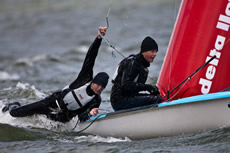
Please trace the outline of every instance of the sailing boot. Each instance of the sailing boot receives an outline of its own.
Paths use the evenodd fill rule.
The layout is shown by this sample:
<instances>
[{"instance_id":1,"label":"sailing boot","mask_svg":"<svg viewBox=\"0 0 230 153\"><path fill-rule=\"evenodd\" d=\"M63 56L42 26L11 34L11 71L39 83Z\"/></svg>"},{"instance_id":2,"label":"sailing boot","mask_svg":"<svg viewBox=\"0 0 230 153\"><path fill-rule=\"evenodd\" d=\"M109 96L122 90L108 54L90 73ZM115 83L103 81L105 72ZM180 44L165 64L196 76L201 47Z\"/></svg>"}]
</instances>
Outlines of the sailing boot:
<instances>
[{"instance_id":1,"label":"sailing boot","mask_svg":"<svg viewBox=\"0 0 230 153\"><path fill-rule=\"evenodd\" d=\"M18 102L15 102L8 104L4 107L3 106L2 112L5 113L7 111L9 111L13 109L21 106L22 105Z\"/></svg>"}]
</instances>

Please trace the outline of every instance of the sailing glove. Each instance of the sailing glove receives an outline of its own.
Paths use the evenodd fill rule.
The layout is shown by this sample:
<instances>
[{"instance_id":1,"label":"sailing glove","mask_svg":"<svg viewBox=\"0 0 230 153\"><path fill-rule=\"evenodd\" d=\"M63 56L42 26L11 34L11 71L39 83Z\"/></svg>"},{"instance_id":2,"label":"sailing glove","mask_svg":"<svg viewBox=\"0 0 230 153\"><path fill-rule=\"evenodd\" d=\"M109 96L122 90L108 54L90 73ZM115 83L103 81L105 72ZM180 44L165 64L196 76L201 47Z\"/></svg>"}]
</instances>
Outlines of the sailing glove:
<instances>
[{"instance_id":1,"label":"sailing glove","mask_svg":"<svg viewBox=\"0 0 230 153\"><path fill-rule=\"evenodd\" d=\"M151 94L156 95L160 94L160 93L157 86L148 84L145 84L145 90L146 90Z\"/></svg>"}]
</instances>

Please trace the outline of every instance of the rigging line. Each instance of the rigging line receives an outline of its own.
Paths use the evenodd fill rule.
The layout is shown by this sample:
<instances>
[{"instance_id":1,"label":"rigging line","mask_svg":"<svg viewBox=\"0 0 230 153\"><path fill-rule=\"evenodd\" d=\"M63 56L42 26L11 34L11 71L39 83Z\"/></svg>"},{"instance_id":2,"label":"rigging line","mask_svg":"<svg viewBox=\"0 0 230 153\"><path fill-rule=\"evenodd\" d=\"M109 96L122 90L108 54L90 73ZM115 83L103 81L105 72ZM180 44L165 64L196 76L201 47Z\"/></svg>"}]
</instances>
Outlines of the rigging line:
<instances>
[{"instance_id":1,"label":"rigging line","mask_svg":"<svg viewBox=\"0 0 230 153\"><path fill-rule=\"evenodd\" d=\"M74 130L80 122L80 120L78 119L75 125L72 130Z\"/></svg>"},{"instance_id":2,"label":"rigging line","mask_svg":"<svg viewBox=\"0 0 230 153\"><path fill-rule=\"evenodd\" d=\"M100 33L102 38L103 40L104 38L104 40L108 45L110 47L118 53L118 54L124 58L127 58L121 53L122 52L117 49L116 48L106 37L104 34L105 33ZM111 3L111 5L109 9L108 10L106 17L107 31L109 27L109 16L112 4L112 0ZM152 80L153 81L155 80L151 77L149 75L148 78ZM114 53L112 51L112 56L115 57L116 57Z\"/></svg>"},{"instance_id":3,"label":"rigging line","mask_svg":"<svg viewBox=\"0 0 230 153\"><path fill-rule=\"evenodd\" d=\"M184 82L183 86L173 95L168 99L166 101L168 102L172 101L170 100L173 99L185 86L191 79L190 77L187 81L186 79L186 82ZM162 98L165 100L164 97Z\"/></svg>"},{"instance_id":4,"label":"rigging line","mask_svg":"<svg viewBox=\"0 0 230 153\"><path fill-rule=\"evenodd\" d=\"M168 102L172 100L170 99L173 99L182 89L182 88L186 87L185 86L192 78L193 77L198 74L196 73L193 74L195 75L192 75L189 77L188 78L184 83L184 85L173 95L167 100L165 101L169 101ZM197 73L199 71L198 69ZM215 54L214 56L216 56ZM202 66L202 68L203 68L203 67Z\"/></svg>"},{"instance_id":5,"label":"rigging line","mask_svg":"<svg viewBox=\"0 0 230 153\"><path fill-rule=\"evenodd\" d=\"M110 6L107 12L106 19L107 29L109 29L109 23L108 19L112 6L112 4L113 0L111 0L110 5ZM103 34L103 36L104 36L104 35Z\"/></svg>"},{"instance_id":6,"label":"rigging line","mask_svg":"<svg viewBox=\"0 0 230 153\"><path fill-rule=\"evenodd\" d=\"M103 36L102 35L104 34L101 34L101 36L109 46L110 47L113 49L118 53L124 58L126 58L121 52L116 49L114 45L111 44L108 40L109 39L107 39ZM149 78L153 81L155 80L151 77L149 75L148 78ZM112 54L113 56L115 55L113 54Z\"/></svg>"},{"instance_id":7,"label":"rigging line","mask_svg":"<svg viewBox=\"0 0 230 153\"><path fill-rule=\"evenodd\" d=\"M83 132L87 129L98 119L102 116L106 115L104 114L100 114L102 115L97 116L90 124L81 130L74 132L78 134L79 134ZM74 130L80 122L78 121L80 120L78 120L75 126L72 130Z\"/></svg>"},{"instance_id":8,"label":"rigging line","mask_svg":"<svg viewBox=\"0 0 230 153\"><path fill-rule=\"evenodd\" d=\"M108 10L106 17L107 30L109 28L109 24L108 17L109 16L112 5L112 1L111 4L111 6Z\"/></svg>"},{"instance_id":9,"label":"rigging line","mask_svg":"<svg viewBox=\"0 0 230 153\"><path fill-rule=\"evenodd\" d=\"M105 38L105 35L104 37L102 32L101 35L101 36L109 46L110 47L116 51L118 53L124 58L127 58L118 50L117 50L115 46L110 43L108 39ZM151 77L149 75L148 78L149 78L153 81L155 80ZM115 54L111 53L113 54L111 55L116 57Z\"/></svg>"},{"instance_id":10,"label":"rigging line","mask_svg":"<svg viewBox=\"0 0 230 153\"><path fill-rule=\"evenodd\" d=\"M105 37L103 33L101 33L101 36L109 46L110 47L118 53L124 58L127 58L118 50L117 50L115 46L111 44L109 40L106 38ZM114 55L114 54L113 53L113 55Z\"/></svg>"},{"instance_id":11,"label":"rigging line","mask_svg":"<svg viewBox=\"0 0 230 153\"><path fill-rule=\"evenodd\" d=\"M190 79L203 68L208 64L214 59L218 56L215 55L212 57L206 62L202 65L195 71L189 76L175 87L175 88L170 91L168 91L166 95L165 94L164 98L167 97L169 98L169 95L180 86L185 83L188 79Z\"/></svg>"},{"instance_id":12,"label":"rigging line","mask_svg":"<svg viewBox=\"0 0 230 153\"><path fill-rule=\"evenodd\" d=\"M117 52L124 58L126 57L118 50L117 50L115 46L113 45L112 44L105 36L104 33L101 33L101 36L105 41L108 45L110 47ZM110 6L107 12L106 19L107 31L109 28L109 16L111 9L113 0L111 0L110 5ZM112 54L115 58L115 53L114 55L112 51Z\"/></svg>"}]
</instances>

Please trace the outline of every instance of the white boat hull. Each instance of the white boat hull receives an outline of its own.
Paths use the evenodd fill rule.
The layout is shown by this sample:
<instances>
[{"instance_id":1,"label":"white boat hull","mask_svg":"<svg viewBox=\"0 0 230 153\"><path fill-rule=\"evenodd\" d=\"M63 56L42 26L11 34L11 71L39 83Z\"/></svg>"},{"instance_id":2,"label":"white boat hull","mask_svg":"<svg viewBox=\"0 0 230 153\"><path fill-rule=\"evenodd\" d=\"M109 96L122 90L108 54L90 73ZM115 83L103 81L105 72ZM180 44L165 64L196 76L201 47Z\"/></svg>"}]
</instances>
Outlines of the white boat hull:
<instances>
[{"instance_id":1,"label":"white boat hull","mask_svg":"<svg viewBox=\"0 0 230 153\"><path fill-rule=\"evenodd\" d=\"M230 127L230 108L227 106L230 102L230 92L224 92L225 96L221 96L216 98L208 98L209 95L195 96L197 100L200 96L202 100L198 101L191 98L185 98L185 103L183 100L173 101L169 103L161 104L157 107L151 106L130 110L107 114L104 117L82 123L79 126L76 130L83 129L92 122L95 122L83 132L85 133L103 136L124 137L128 137L132 139L144 139L156 137L177 135L197 132L219 128L226 127Z\"/></svg>"}]
</instances>

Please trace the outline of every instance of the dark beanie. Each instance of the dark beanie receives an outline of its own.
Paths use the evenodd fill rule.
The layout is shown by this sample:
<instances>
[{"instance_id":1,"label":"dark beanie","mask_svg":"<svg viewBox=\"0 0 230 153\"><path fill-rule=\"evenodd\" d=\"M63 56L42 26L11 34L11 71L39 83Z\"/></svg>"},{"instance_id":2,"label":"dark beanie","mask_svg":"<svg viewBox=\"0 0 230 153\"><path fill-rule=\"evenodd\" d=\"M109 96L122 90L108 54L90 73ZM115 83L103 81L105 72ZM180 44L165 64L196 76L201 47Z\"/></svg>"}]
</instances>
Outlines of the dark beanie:
<instances>
[{"instance_id":1,"label":"dark beanie","mask_svg":"<svg viewBox=\"0 0 230 153\"><path fill-rule=\"evenodd\" d=\"M104 88L105 88L108 82L109 77L107 73L103 72L98 73L94 78L93 77L92 83L95 83L102 86Z\"/></svg>"},{"instance_id":2,"label":"dark beanie","mask_svg":"<svg viewBox=\"0 0 230 153\"><path fill-rule=\"evenodd\" d=\"M155 40L148 36L149 37L147 37L142 41L141 48L141 52L140 50L141 53L144 52L152 50L157 50L158 52L158 45Z\"/></svg>"}]
</instances>

